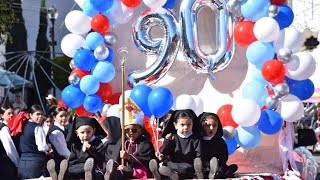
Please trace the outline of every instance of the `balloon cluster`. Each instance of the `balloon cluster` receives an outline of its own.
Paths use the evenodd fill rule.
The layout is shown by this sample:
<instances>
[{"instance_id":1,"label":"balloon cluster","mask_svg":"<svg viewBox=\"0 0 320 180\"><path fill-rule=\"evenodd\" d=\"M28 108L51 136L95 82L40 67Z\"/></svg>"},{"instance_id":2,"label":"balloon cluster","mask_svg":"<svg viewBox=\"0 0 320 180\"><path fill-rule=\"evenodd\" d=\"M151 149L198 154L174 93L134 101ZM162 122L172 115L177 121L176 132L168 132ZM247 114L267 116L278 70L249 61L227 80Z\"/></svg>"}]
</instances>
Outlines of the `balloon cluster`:
<instances>
[{"instance_id":1,"label":"balloon cluster","mask_svg":"<svg viewBox=\"0 0 320 180\"><path fill-rule=\"evenodd\" d=\"M291 8L285 4L287 1L263 0L256 1L252 0L243 1L239 0L229 0L228 5L229 11L240 17L234 30L234 38L237 45L247 47L246 56L249 63L253 70L251 74L252 80L242 86L242 98L235 101L233 105L224 105L217 111L225 130L224 134L226 138L235 138L237 144L246 149L250 149L255 147L261 142L261 131L265 134L270 135L277 133L283 125L283 121L290 122L298 121L303 116L304 108L302 101L311 97L314 91L314 86L311 80L307 79L315 72L316 63L313 57L307 52L298 52L302 44L302 33L295 28L289 27L295 18ZM228 140L227 143L230 148L234 147L234 140Z\"/></svg>"}]
</instances>

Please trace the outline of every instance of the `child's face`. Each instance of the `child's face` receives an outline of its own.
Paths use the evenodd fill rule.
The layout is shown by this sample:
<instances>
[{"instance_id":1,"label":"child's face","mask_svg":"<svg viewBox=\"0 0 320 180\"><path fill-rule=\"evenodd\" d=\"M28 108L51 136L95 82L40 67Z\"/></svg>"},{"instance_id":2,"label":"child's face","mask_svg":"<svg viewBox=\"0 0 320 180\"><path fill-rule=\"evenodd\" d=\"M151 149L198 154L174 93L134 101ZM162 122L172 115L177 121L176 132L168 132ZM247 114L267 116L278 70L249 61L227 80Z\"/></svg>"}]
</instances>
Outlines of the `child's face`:
<instances>
[{"instance_id":1,"label":"child's face","mask_svg":"<svg viewBox=\"0 0 320 180\"><path fill-rule=\"evenodd\" d=\"M51 127L53 124L53 119L49 118L46 118L43 123L43 126Z\"/></svg>"},{"instance_id":2,"label":"child's face","mask_svg":"<svg viewBox=\"0 0 320 180\"><path fill-rule=\"evenodd\" d=\"M175 129L176 127L177 132L183 135L187 135L191 132L192 132L193 123L192 119L188 118L180 118L176 120L178 121L174 123Z\"/></svg>"},{"instance_id":3,"label":"child's face","mask_svg":"<svg viewBox=\"0 0 320 180\"><path fill-rule=\"evenodd\" d=\"M209 118L205 120L202 124L204 131L206 136L215 136L216 133L218 128L218 122L215 120L211 118Z\"/></svg>"},{"instance_id":4,"label":"child's face","mask_svg":"<svg viewBox=\"0 0 320 180\"><path fill-rule=\"evenodd\" d=\"M84 126L80 126L76 131L76 133L80 140L80 141L84 142L82 141L90 141L90 140L94 134L95 130L94 128L88 125L82 125Z\"/></svg>"},{"instance_id":5,"label":"child's face","mask_svg":"<svg viewBox=\"0 0 320 180\"><path fill-rule=\"evenodd\" d=\"M30 114L30 118L36 123L42 124L41 123L43 119L43 112L39 110L40 111L33 112L35 113Z\"/></svg>"},{"instance_id":6,"label":"child's face","mask_svg":"<svg viewBox=\"0 0 320 180\"><path fill-rule=\"evenodd\" d=\"M142 129L140 125L132 124L130 125L126 125L125 128L126 135L129 139L131 141L135 141L141 134Z\"/></svg>"},{"instance_id":7,"label":"child's face","mask_svg":"<svg viewBox=\"0 0 320 180\"><path fill-rule=\"evenodd\" d=\"M54 117L55 122L56 122L61 125L63 126L66 125L67 121L67 115L68 115L66 111L61 111L55 116Z\"/></svg>"},{"instance_id":8,"label":"child's face","mask_svg":"<svg viewBox=\"0 0 320 180\"><path fill-rule=\"evenodd\" d=\"M4 121L8 121L11 120L14 114L14 110L12 108L8 108L10 109L7 109L4 113L2 117Z\"/></svg>"}]
</instances>

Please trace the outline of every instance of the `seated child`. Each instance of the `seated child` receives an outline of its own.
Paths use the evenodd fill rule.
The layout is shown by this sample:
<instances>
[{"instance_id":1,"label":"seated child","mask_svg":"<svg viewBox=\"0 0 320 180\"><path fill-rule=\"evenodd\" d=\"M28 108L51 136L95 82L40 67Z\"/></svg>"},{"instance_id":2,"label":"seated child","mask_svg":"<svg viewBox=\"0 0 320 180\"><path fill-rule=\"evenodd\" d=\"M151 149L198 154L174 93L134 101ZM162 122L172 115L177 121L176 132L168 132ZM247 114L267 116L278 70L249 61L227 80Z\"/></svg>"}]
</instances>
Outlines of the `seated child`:
<instances>
[{"instance_id":1,"label":"seated child","mask_svg":"<svg viewBox=\"0 0 320 180\"><path fill-rule=\"evenodd\" d=\"M203 178L202 170L201 155L201 147L199 138L201 131L201 124L197 121L197 117L193 110L189 109L181 110L174 111L165 128L162 134L162 137L165 137L163 144L160 150L161 155L159 157L160 162L161 160L159 171L162 175L169 177L174 180L182 179L193 178L196 171L196 173L198 178ZM157 172L154 171L156 162L155 164L153 159L150 163L150 168L156 177Z\"/></svg>"},{"instance_id":2,"label":"seated child","mask_svg":"<svg viewBox=\"0 0 320 180\"><path fill-rule=\"evenodd\" d=\"M204 178L208 178L212 179L217 178L228 178L233 177L238 167L234 164L229 166L226 164L228 160L228 151L227 146L225 142L222 137L223 135L223 131L221 123L219 118L216 114L204 112L198 116L203 128L203 135L201 141L202 150L201 154L201 158L203 163L204 173Z\"/></svg>"},{"instance_id":3,"label":"seated child","mask_svg":"<svg viewBox=\"0 0 320 180\"><path fill-rule=\"evenodd\" d=\"M148 164L151 159L155 158L155 151L151 141L143 135L142 136L143 128L144 113L134 104L130 98L126 99L125 116L125 135L126 135L124 151L120 149L122 149L122 138L119 139L114 150L113 156L117 169L114 173L108 171L108 166L110 166L110 161L108 161L107 168L105 179L111 178L114 179L133 179L131 178L140 179L146 179L152 175L148 168ZM121 164L122 157L124 160L124 165ZM109 173L110 175L108 178L106 175Z\"/></svg>"},{"instance_id":4,"label":"seated child","mask_svg":"<svg viewBox=\"0 0 320 180\"><path fill-rule=\"evenodd\" d=\"M76 117L72 124L71 128L66 139L67 142L70 142L71 146L71 152L70 156L68 160L68 166L66 176L71 179L81 179L85 178L87 180L103 178L102 174L98 173L95 173L95 170L99 170L103 168L104 154L100 153L102 144L101 140L96 136L106 136L104 131L99 124L98 121L93 118L87 117Z\"/></svg>"}]
</instances>

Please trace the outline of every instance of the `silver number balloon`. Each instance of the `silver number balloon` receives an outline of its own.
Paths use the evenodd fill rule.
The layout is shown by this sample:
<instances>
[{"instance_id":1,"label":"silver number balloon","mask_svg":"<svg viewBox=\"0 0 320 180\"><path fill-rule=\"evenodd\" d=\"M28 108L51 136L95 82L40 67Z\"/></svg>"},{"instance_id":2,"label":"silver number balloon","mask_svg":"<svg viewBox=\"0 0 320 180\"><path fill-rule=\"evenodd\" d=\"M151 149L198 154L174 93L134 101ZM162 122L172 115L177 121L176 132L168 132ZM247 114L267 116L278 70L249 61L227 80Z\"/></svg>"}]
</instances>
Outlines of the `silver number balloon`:
<instances>
[{"instance_id":1,"label":"silver number balloon","mask_svg":"<svg viewBox=\"0 0 320 180\"><path fill-rule=\"evenodd\" d=\"M143 15L139 17L135 24L133 32L133 38L136 45L141 51L147 54L153 54L158 55L157 59L151 66L144 70L139 70L132 72L128 75L128 79L130 86L134 86L137 84L141 83L149 85L156 83L159 80L165 75L173 63L175 59L178 52L180 43L178 33L176 20L174 16L171 12L167 10L163 13L150 12L149 10L142 13ZM162 38L153 39L151 35L151 29L156 26L161 27L164 32L164 37Z\"/></svg>"},{"instance_id":2,"label":"silver number balloon","mask_svg":"<svg viewBox=\"0 0 320 180\"><path fill-rule=\"evenodd\" d=\"M233 28L232 27L232 17L229 13L225 1L221 0L211 1L213 0L184 0L181 6L180 11L180 24L181 28L183 49L186 56L187 60L193 68L198 72L211 74L223 70L231 61L234 50L234 43L232 35ZM216 41L215 43L217 47L213 54L207 54L202 51L199 46L198 33L197 25L199 11L205 7L209 7L216 14L211 18L216 24L217 28L216 35ZM229 48L227 48L229 42Z\"/></svg>"}]
</instances>

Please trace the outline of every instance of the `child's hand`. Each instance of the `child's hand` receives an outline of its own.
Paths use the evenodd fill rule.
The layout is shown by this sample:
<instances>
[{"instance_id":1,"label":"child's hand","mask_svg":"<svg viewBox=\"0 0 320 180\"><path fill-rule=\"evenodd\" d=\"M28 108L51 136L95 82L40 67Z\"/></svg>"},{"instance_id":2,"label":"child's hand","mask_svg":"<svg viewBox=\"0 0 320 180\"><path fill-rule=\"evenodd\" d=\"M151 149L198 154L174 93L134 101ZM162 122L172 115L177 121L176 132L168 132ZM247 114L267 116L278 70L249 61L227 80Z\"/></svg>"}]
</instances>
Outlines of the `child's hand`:
<instances>
[{"instance_id":1,"label":"child's hand","mask_svg":"<svg viewBox=\"0 0 320 180\"><path fill-rule=\"evenodd\" d=\"M83 144L83 150L84 152L90 149L91 145L90 146L89 142L85 141Z\"/></svg>"},{"instance_id":2,"label":"child's hand","mask_svg":"<svg viewBox=\"0 0 320 180\"><path fill-rule=\"evenodd\" d=\"M121 165L119 165L117 169L118 170L123 170L125 166Z\"/></svg>"},{"instance_id":3,"label":"child's hand","mask_svg":"<svg viewBox=\"0 0 320 180\"><path fill-rule=\"evenodd\" d=\"M159 152L156 152L156 156L161 162L163 159L164 155Z\"/></svg>"},{"instance_id":4,"label":"child's hand","mask_svg":"<svg viewBox=\"0 0 320 180\"><path fill-rule=\"evenodd\" d=\"M172 133L170 133L166 135L166 139L171 140L173 140L174 137L173 137Z\"/></svg>"},{"instance_id":5,"label":"child's hand","mask_svg":"<svg viewBox=\"0 0 320 180\"><path fill-rule=\"evenodd\" d=\"M121 150L120 153L120 158L127 159L129 159L129 154L125 151Z\"/></svg>"}]
</instances>

